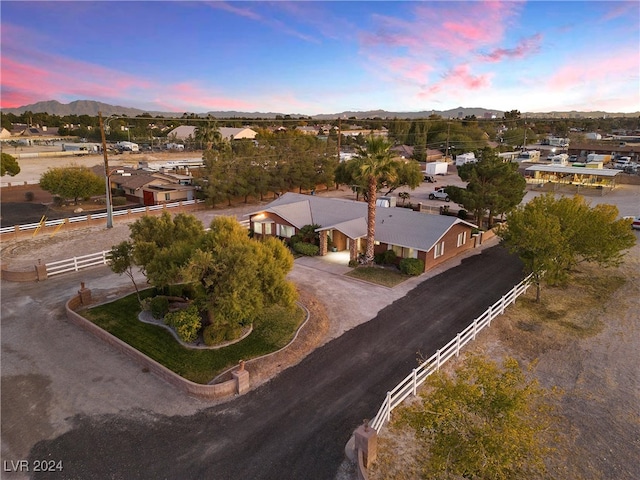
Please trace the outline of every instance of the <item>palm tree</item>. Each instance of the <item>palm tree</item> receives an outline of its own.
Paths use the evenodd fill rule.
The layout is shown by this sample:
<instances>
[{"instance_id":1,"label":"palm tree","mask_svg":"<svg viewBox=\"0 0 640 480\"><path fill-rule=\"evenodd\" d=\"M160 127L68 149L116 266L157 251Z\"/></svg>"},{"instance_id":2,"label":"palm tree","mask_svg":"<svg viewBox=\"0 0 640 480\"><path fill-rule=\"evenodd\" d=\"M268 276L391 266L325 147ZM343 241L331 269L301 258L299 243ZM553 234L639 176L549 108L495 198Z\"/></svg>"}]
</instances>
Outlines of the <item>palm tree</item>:
<instances>
[{"instance_id":1,"label":"palm tree","mask_svg":"<svg viewBox=\"0 0 640 480\"><path fill-rule=\"evenodd\" d=\"M206 150L211 150L214 144L218 145L222 141L222 137L220 132L215 121L208 121L200 125L195 129L194 133L196 141L199 142L202 146L206 145Z\"/></svg>"},{"instance_id":2,"label":"palm tree","mask_svg":"<svg viewBox=\"0 0 640 480\"><path fill-rule=\"evenodd\" d=\"M365 255L365 264L370 266L373 262L374 256L375 229L376 207L376 199L378 184L384 180L389 181L395 180L395 171L390 150L392 144L382 137L369 136L363 147L358 147L357 154L359 165L359 174L367 190L367 243Z\"/></svg>"}]
</instances>

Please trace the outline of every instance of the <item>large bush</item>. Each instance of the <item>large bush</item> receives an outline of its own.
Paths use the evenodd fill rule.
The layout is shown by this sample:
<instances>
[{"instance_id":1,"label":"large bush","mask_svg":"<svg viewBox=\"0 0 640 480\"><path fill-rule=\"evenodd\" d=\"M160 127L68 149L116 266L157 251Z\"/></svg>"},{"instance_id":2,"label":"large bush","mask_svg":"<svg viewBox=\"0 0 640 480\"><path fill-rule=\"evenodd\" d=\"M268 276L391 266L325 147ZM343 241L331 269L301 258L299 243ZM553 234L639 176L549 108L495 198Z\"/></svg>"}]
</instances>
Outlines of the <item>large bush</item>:
<instances>
[{"instance_id":1,"label":"large bush","mask_svg":"<svg viewBox=\"0 0 640 480\"><path fill-rule=\"evenodd\" d=\"M150 304L150 309L153 317L157 319L161 319L168 313L169 309L169 301L167 297L163 296L156 296L151 299Z\"/></svg>"},{"instance_id":2,"label":"large bush","mask_svg":"<svg viewBox=\"0 0 640 480\"><path fill-rule=\"evenodd\" d=\"M420 259L412 258L405 258L400 261L399 266L400 271L405 274L414 276L418 276L424 272L424 261Z\"/></svg>"},{"instance_id":3,"label":"large bush","mask_svg":"<svg viewBox=\"0 0 640 480\"><path fill-rule=\"evenodd\" d=\"M188 306L188 308L169 313L165 317L165 323L174 328L180 339L186 342L192 342L197 339L198 333L202 326L200 313L194 305Z\"/></svg>"},{"instance_id":4,"label":"large bush","mask_svg":"<svg viewBox=\"0 0 640 480\"><path fill-rule=\"evenodd\" d=\"M293 247L294 251L303 255L310 256L314 256L318 255L319 251L319 246L308 243L302 242L294 243Z\"/></svg>"},{"instance_id":5,"label":"large bush","mask_svg":"<svg viewBox=\"0 0 640 480\"><path fill-rule=\"evenodd\" d=\"M385 252L379 253L375 255L374 260L376 264L384 265L388 265L395 264L397 259L396 253L392 250L386 250Z\"/></svg>"},{"instance_id":6,"label":"large bush","mask_svg":"<svg viewBox=\"0 0 640 480\"><path fill-rule=\"evenodd\" d=\"M203 339L205 344L210 346L219 344L223 342L238 339L242 334L242 330L239 326L223 325L219 325L211 324L204 328L203 335Z\"/></svg>"}]
</instances>

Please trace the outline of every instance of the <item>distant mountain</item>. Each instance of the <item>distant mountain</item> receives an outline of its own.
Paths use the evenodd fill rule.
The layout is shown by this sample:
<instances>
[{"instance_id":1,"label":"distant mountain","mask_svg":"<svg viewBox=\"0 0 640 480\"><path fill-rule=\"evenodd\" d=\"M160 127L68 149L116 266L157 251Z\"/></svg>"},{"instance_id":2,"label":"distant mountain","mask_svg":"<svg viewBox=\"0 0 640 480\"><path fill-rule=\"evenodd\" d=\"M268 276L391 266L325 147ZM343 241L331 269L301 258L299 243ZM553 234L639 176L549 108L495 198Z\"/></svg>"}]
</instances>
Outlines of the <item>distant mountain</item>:
<instances>
[{"instance_id":1,"label":"distant mountain","mask_svg":"<svg viewBox=\"0 0 640 480\"><path fill-rule=\"evenodd\" d=\"M407 119L426 118L432 115L438 115L444 118L463 118L469 116L474 115L478 118L484 118L485 114L491 116L502 117L504 112L497 110L491 110L483 108L473 108L457 107L459 108L442 111L436 110L428 110L412 112L394 112L382 110L358 111L348 111L332 114L323 114L312 116L316 119L334 119L338 117L345 119L352 118L360 119L369 118L398 118Z\"/></svg>"},{"instance_id":2,"label":"distant mountain","mask_svg":"<svg viewBox=\"0 0 640 480\"><path fill-rule=\"evenodd\" d=\"M26 111L30 111L34 113L48 113L52 115L62 116L73 115L82 115L97 116L99 111L104 116L119 115L134 116L142 114L147 112L138 109L111 105L100 102L88 100L78 100L67 104L63 104L54 100L49 101L45 101L10 109L3 109L3 113L11 113L19 115Z\"/></svg>"},{"instance_id":3,"label":"distant mountain","mask_svg":"<svg viewBox=\"0 0 640 480\"><path fill-rule=\"evenodd\" d=\"M100 111L103 116L119 115L133 117L144 114L174 118L179 117L184 113L151 111L112 105L90 100L77 100L64 105L56 100L45 101L10 109L3 109L2 113L12 113L18 115L28 111L35 113L47 113L58 116L75 115L82 115L97 116ZM346 111L337 113L312 115L311 118L319 120L327 120L339 118L347 119L352 118L358 119L373 118L405 118L409 119L426 118L432 115L438 115L444 118L462 118L473 115L480 119L489 116L502 117L504 112L499 110L493 110L482 108L471 108L459 107L454 109L441 111L435 110L427 110L412 112L394 112L383 110L355 111ZM522 112L522 116L529 118L600 118L605 116L612 117L635 117L640 116L640 112L630 113L617 113L597 111L587 112L570 111L566 112L532 113ZM203 113L196 113L197 116L205 117L209 115L216 118L272 118L288 115L293 118L310 118L306 115L265 112L214 111Z\"/></svg>"}]
</instances>

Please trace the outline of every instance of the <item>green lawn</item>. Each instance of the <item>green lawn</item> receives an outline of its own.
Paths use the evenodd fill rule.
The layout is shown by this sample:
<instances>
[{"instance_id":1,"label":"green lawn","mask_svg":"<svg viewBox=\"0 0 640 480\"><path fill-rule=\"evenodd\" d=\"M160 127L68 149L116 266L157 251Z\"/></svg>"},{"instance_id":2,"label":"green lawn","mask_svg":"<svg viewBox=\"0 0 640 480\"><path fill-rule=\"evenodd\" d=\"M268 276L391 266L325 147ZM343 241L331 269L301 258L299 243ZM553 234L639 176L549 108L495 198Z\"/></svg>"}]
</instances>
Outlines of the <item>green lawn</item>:
<instances>
[{"instance_id":1,"label":"green lawn","mask_svg":"<svg viewBox=\"0 0 640 480\"><path fill-rule=\"evenodd\" d=\"M138 320L138 315L141 310L135 294L133 294L118 300L81 312L86 318L156 361L185 378L197 383L206 384L221 372L243 360L248 360L277 350L288 343L305 317L304 311L297 306L293 313L277 307L263 318L254 321L254 330L248 337L237 343L217 350L196 350L186 348L179 344L170 333L160 326L147 324Z\"/></svg>"},{"instance_id":2,"label":"green lawn","mask_svg":"<svg viewBox=\"0 0 640 480\"><path fill-rule=\"evenodd\" d=\"M388 287L393 287L412 277L411 276L403 274L400 271L388 268L374 267L358 267L345 274L348 276L369 282L374 283Z\"/></svg>"}]
</instances>

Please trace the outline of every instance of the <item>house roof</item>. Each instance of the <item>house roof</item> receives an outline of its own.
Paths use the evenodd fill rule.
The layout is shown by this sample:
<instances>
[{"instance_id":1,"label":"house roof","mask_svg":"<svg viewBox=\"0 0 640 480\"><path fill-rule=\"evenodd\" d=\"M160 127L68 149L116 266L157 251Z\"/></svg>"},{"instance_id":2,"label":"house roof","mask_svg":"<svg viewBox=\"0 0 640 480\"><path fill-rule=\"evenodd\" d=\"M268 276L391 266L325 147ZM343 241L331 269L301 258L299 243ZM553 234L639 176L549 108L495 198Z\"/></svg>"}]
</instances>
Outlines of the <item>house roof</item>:
<instances>
[{"instance_id":1,"label":"house roof","mask_svg":"<svg viewBox=\"0 0 640 480\"><path fill-rule=\"evenodd\" d=\"M257 136L257 132L249 128L243 127L239 128L225 127L219 127L218 129L223 138L227 140L234 139L241 139L246 138L253 139ZM175 135L176 139L184 140L190 137L195 139L195 134L196 126L183 125L175 128L169 132L168 137Z\"/></svg>"},{"instance_id":2,"label":"house roof","mask_svg":"<svg viewBox=\"0 0 640 480\"><path fill-rule=\"evenodd\" d=\"M611 169L600 169L581 167L575 167L556 165L536 165L526 168L526 171L537 171L551 173L555 173L584 175L608 177L614 177L623 171L619 170Z\"/></svg>"},{"instance_id":3,"label":"house roof","mask_svg":"<svg viewBox=\"0 0 640 480\"><path fill-rule=\"evenodd\" d=\"M264 209L247 214L248 216L268 212L279 216L297 228L313 224L321 225L318 231L336 229L353 239L367 237L367 203L349 200L319 197L312 195L305 195L288 192L269 204ZM426 214L403 208L380 208L376 208L376 240L384 243L426 251L430 250L452 226L461 223L473 229L475 226L456 217Z\"/></svg>"}]
</instances>

